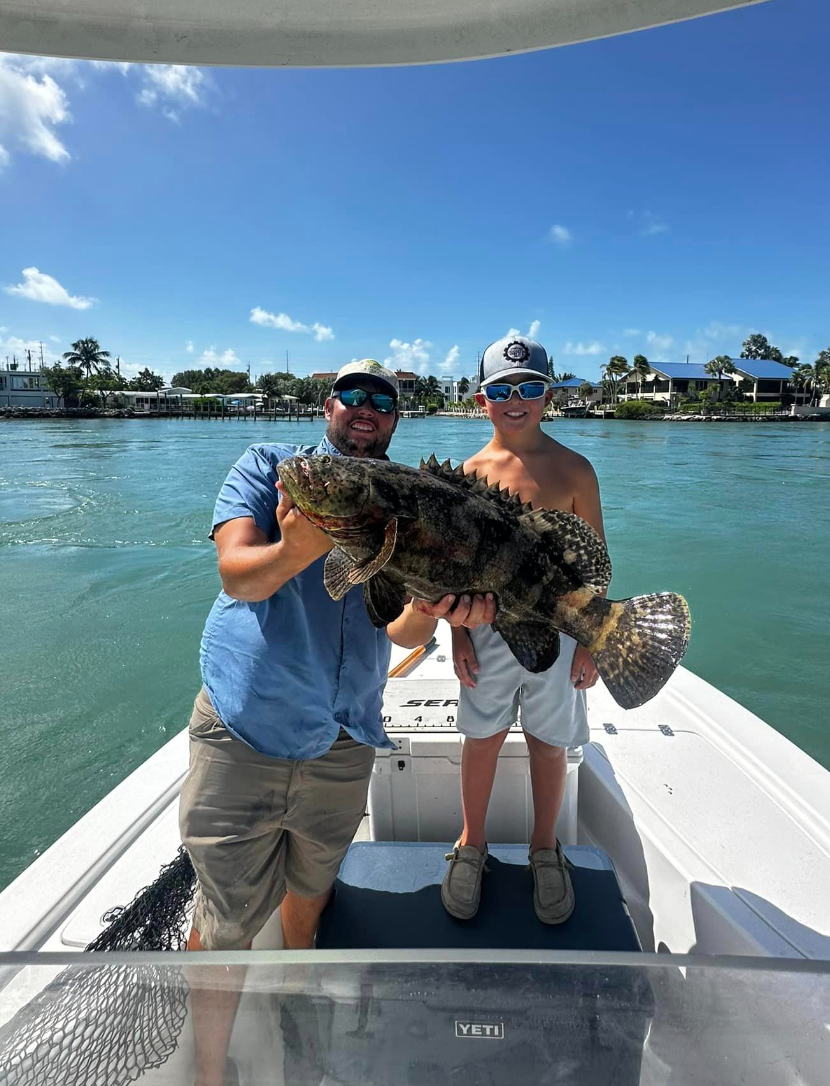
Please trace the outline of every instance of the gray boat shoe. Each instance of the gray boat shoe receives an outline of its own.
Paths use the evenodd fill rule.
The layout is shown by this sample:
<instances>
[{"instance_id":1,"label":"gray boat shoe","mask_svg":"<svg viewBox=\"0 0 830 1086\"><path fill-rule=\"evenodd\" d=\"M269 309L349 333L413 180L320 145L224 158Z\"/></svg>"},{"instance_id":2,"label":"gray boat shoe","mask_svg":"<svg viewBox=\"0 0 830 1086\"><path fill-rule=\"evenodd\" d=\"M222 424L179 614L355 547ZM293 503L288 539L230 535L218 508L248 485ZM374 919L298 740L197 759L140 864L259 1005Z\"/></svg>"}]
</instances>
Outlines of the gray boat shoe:
<instances>
[{"instance_id":1,"label":"gray boat shoe","mask_svg":"<svg viewBox=\"0 0 830 1086\"><path fill-rule=\"evenodd\" d=\"M460 846L457 842L452 851L446 855L449 865L441 885L441 896L443 904L448 913L459 919L471 919L476 913L479 907L482 876L486 870L487 850L482 853L474 846Z\"/></svg>"},{"instance_id":2,"label":"gray boat shoe","mask_svg":"<svg viewBox=\"0 0 830 1086\"><path fill-rule=\"evenodd\" d=\"M573 912L575 900L569 869L572 865L564 858L559 841L555 849L537 849L529 854L529 866L534 876L534 906L537 917L545 924L559 924L567 920Z\"/></svg>"}]
</instances>

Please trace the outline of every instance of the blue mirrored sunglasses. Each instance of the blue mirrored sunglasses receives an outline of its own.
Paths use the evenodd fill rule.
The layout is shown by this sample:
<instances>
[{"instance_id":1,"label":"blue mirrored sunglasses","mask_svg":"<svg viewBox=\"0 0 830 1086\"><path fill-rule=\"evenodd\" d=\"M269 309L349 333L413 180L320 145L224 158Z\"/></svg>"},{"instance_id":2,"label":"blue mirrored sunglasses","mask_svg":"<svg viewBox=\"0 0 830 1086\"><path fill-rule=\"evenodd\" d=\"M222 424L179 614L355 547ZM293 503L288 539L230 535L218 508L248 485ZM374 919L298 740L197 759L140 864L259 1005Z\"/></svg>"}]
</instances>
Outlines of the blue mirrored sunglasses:
<instances>
[{"instance_id":1,"label":"blue mirrored sunglasses","mask_svg":"<svg viewBox=\"0 0 830 1086\"><path fill-rule=\"evenodd\" d=\"M372 408L379 413L385 414L394 412L397 406L395 397L390 394L382 393L370 393L363 389L354 388L352 389L333 391L332 396L340 400L346 407L361 407L368 399Z\"/></svg>"},{"instance_id":2,"label":"blue mirrored sunglasses","mask_svg":"<svg viewBox=\"0 0 830 1086\"><path fill-rule=\"evenodd\" d=\"M515 385L508 383L495 383L485 386L483 392L489 400L497 402L510 400L514 392L518 392L519 396L524 400L531 400L540 398L544 396L548 387L545 381L528 381Z\"/></svg>"}]
</instances>

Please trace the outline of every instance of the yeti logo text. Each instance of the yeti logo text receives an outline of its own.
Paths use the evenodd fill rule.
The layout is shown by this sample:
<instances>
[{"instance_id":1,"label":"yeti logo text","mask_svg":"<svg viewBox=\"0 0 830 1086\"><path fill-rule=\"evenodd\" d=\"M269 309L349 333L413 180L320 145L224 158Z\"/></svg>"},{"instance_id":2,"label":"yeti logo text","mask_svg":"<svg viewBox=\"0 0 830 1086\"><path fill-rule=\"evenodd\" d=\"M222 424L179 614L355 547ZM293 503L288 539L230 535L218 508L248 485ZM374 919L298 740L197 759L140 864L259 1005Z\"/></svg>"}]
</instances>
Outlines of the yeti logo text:
<instances>
[{"instance_id":1,"label":"yeti logo text","mask_svg":"<svg viewBox=\"0 0 830 1086\"><path fill-rule=\"evenodd\" d=\"M504 1025L502 1022L496 1023L486 1023L466 1022L455 1020L455 1031L456 1037L482 1039L486 1038L493 1039L504 1039Z\"/></svg>"}]
</instances>

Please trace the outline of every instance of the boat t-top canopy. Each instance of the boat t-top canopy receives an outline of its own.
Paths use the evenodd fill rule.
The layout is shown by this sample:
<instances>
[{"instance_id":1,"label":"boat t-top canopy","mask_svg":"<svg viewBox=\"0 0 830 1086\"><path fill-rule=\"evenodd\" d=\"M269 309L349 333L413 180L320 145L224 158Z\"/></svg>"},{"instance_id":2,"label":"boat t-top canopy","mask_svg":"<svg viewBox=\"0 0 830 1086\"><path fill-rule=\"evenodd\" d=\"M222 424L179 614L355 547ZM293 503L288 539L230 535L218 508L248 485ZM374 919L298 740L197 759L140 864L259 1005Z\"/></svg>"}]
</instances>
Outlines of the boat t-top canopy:
<instances>
[{"instance_id":1,"label":"boat t-top canopy","mask_svg":"<svg viewBox=\"0 0 830 1086\"><path fill-rule=\"evenodd\" d=\"M130 62L273 67L339 67L416 64L490 57L553 47L649 28L743 6L763 0L489 0L311 0L144 0L139 5L132 0L4 0L0 7L0 40L5 51L54 56Z\"/></svg>"}]
</instances>

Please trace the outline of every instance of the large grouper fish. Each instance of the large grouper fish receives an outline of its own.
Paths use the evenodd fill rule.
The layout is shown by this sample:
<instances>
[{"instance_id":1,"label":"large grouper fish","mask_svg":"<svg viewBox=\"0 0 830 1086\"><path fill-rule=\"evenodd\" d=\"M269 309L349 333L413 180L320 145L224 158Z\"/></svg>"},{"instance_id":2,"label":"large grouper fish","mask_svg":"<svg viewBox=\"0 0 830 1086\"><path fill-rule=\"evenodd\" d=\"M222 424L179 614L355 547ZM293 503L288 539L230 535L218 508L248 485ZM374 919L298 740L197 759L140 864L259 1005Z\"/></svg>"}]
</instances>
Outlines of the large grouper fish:
<instances>
[{"instance_id":1,"label":"large grouper fish","mask_svg":"<svg viewBox=\"0 0 830 1086\"><path fill-rule=\"evenodd\" d=\"M624 709L646 703L664 686L686 651L690 630L690 611L682 595L661 592L613 602L598 594L611 580L611 565L605 544L593 528L573 513L534 508L498 486L431 457L417 469L386 460L345 457L298 455L279 463L279 479L301 512L336 543L325 561L324 582L330 597L339 601L351 587L362 583L367 613L378 628L398 618L409 595L435 602L447 594L494 593L497 610L493 625L522 666L534 674L549 669L559 654L560 630L588 648L609 692Z\"/></svg>"}]
</instances>

